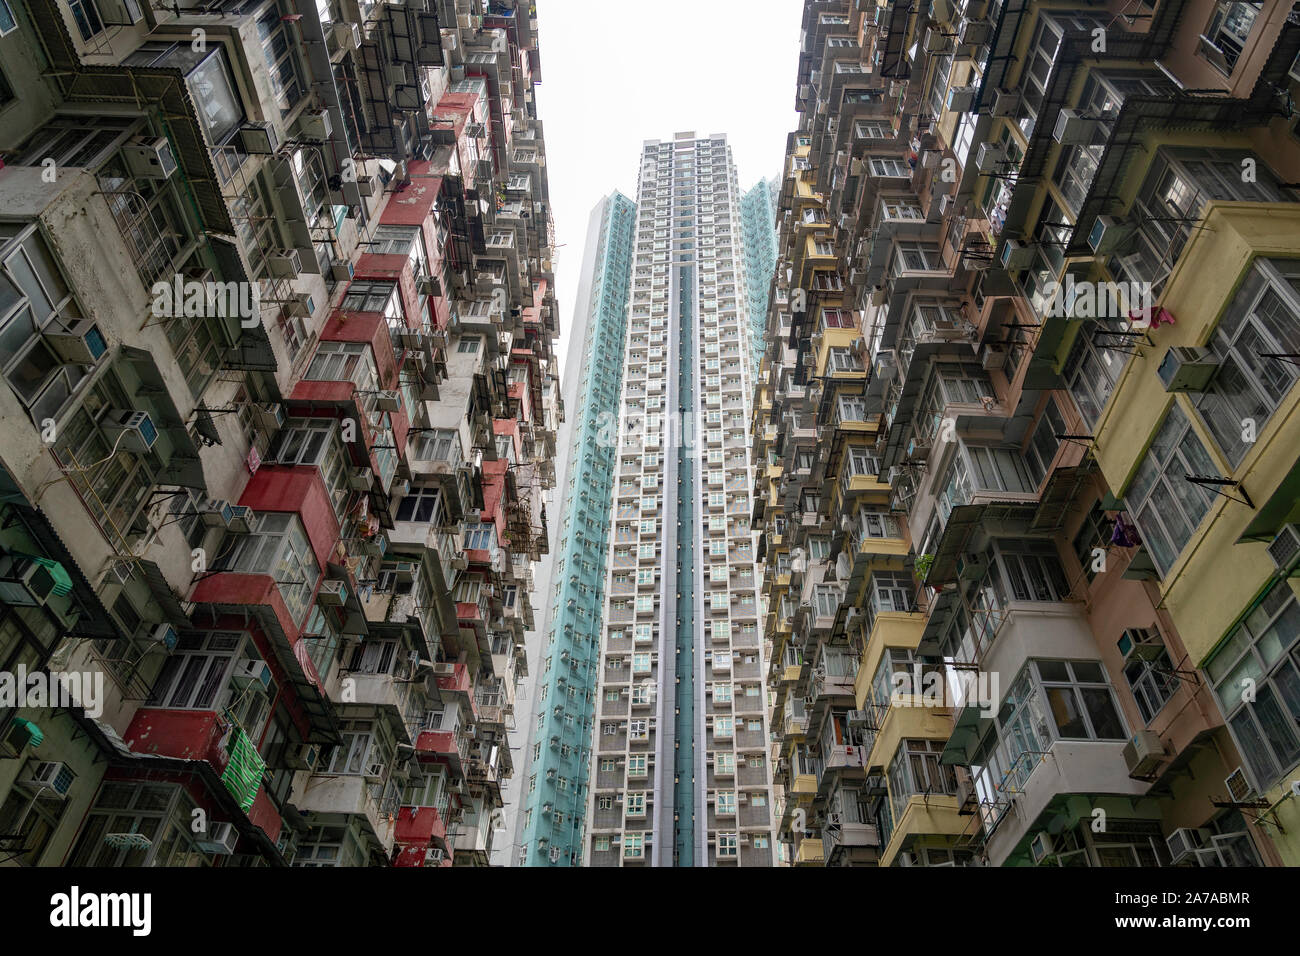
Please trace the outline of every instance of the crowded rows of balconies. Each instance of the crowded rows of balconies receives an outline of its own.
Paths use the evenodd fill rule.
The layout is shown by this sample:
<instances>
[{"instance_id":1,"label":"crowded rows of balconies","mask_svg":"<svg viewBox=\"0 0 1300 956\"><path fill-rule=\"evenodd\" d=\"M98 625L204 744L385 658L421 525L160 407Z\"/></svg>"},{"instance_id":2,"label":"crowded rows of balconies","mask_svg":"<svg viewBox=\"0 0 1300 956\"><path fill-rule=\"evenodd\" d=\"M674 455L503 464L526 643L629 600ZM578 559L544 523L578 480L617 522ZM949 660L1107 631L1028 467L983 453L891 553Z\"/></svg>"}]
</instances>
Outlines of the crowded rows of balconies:
<instances>
[{"instance_id":1,"label":"crowded rows of balconies","mask_svg":"<svg viewBox=\"0 0 1300 956\"><path fill-rule=\"evenodd\" d=\"M1296 580L1259 545L1288 530L1293 452L1276 451L1270 469L1254 428L1277 450L1295 376L1285 371L1300 304L1286 288L1300 250L1282 235L1292 222L1300 145L1288 131L1300 33L1285 4L1159 2L1130 17L1115 4L924 3L917 17L906 4L813 0L805 4L797 98L801 126L790 138L778 212L779 257L754 408L754 519L765 564L766 632L783 861L799 865L1251 865L1288 859L1286 786L1300 753L1273 737L1275 706L1234 701L1209 652L1266 591L1249 631L1291 613ZM1271 505L1222 517L1251 443ZM1248 563L1254 576L1230 587L1212 635L1202 625L1214 560ZM1211 507L1238 548L1189 563ZM1253 372L1225 372L1242 310L1252 315ZM1275 623L1279 654L1293 654L1300 634Z\"/></svg>"},{"instance_id":2,"label":"crowded rows of balconies","mask_svg":"<svg viewBox=\"0 0 1300 956\"><path fill-rule=\"evenodd\" d=\"M9 697L0 708L0 823L8 861L29 865L416 866L485 865L504 826L502 788L512 772L515 687L526 675L524 632L533 626L531 566L548 547L544 493L552 483L558 408L550 205L534 88L541 75L531 5L473 0L175 5L166 9L36 0L20 4L17 32L0 38L9 103L0 144L0 263L3 406L0 669L47 673L78 690L58 698Z\"/></svg>"}]
</instances>

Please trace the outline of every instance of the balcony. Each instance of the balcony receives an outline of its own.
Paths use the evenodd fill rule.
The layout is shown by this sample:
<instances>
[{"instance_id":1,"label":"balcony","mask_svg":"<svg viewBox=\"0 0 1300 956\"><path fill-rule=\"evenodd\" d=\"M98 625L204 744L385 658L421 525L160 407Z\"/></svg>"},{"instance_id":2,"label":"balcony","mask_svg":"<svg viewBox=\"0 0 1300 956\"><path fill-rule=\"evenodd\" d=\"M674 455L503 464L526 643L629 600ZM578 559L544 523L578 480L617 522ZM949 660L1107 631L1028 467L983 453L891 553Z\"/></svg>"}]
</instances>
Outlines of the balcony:
<instances>
[{"instance_id":1,"label":"balcony","mask_svg":"<svg viewBox=\"0 0 1300 956\"><path fill-rule=\"evenodd\" d=\"M825 865L825 854L822 840L806 836L800 841L794 857L794 865L799 866L819 867Z\"/></svg>"},{"instance_id":2,"label":"balcony","mask_svg":"<svg viewBox=\"0 0 1300 956\"><path fill-rule=\"evenodd\" d=\"M360 818L387 855L391 852L394 842L394 825L392 817L398 808L396 792L384 799L384 787L379 779L358 774L342 774L334 775L314 774L301 790L295 790L294 804L302 814L312 813L327 817Z\"/></svg>"}]
</instances>

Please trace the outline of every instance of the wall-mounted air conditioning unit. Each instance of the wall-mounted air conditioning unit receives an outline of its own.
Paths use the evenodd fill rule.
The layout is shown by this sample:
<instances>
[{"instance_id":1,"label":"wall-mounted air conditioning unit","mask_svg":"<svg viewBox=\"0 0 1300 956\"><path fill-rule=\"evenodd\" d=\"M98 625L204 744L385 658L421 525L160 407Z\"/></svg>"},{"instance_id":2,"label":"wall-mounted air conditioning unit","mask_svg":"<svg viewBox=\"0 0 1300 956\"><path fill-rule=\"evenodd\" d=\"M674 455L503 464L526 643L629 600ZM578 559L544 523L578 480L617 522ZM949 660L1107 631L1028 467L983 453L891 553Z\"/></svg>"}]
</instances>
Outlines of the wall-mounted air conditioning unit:
<instances>
[{"instance_id":1,"label":"wall-mounted air conditioning unit","mask_svg":"<svg viewBox=\"0 0 1300 956\"><path fill-rule=\"evenodd\" d=\"M1204 828L1179 828L1170 833L1166 839L1171 857L1171 863L1176 865L1202 847L1210 840L1211 832Z\"/></svg>"},{"instance_id":2,"label":"wall-mounted air conditioning unit","mask_svg":"<svg viewBox=\"0 0 1300 956\"><path fill-rule=\"evenodd\" d=\"M177 163L168 140L162 137L144 142L129 142L123 146L122 151L128 169L132 176L138 179L164 180L170 177L177 167Z\"/></svg>"},{"instance_id":3,"label":"wall-mounted air conditioning unit","mask_svg":"<svg viewBox=\"0 0 1300 956\"><path fill-rule=\"evenodd\" d=\"M1099 255L1108 255L1125 251L1131 244L1137 230L1137 223L1102 215L1097 217L1088 235L1088 243L1093 252Z\"/></svg>"},{"instance_id":4,"label":"wall-mounted air conditioning unit","mask_svg":"<svg viewBox=\"0 0 1300 956\"><path fill-rule=\"evenodd\" d=\"M1063 145L1085 145L1091 142L1094 134L1100 126L1102 120L1083 111L1071 109L1062 109L1058 114L1053 133L1054 140Z\"/></svg>"},{"instance_id":5,"label":"wall-mounted air conditioning unit","mask_svg":"<svg viewBox=\"0 0 1300 956\"><path fill-rule=\"evenodd\" d=\"M107 342L98 325L88 318L75 322L67 331L49 328L42 331L42 337L62 360L70 364L90 365L94 363L107 352L108 347Z\"/></svg>"},{"instance_id":6,"label":"wall-mounted air conditioning unit","mask_svg":"<svg viewBox=\"0 0 1300 956\"><path fill-rule=\"evenodd\" d=\"M297 122L298 130L303 137L310 140L326 140L332 135L332 123L329 112L324 109L306 110L299 115Z\"/></svg>"},{"instance_id":7,"label":"wall-mounted air conditioning unit","mask_svg":"<svg viewBox=\"0 0 1300 956\"><path fill-rule=\"evenodd\" d=\"M1218 363L1211 351L1203 348L1171 347L1166 352L1157 369L1157 374L1167 392L1199 392L1208 387L1218 369Z\"/></svg>"},{"instance_id":8,"label":"wall-mounted air conditioning unit","mask_svg":"<svg viewBox=\"0 0 1300 956\"><path fill-rule=\"evenodd\" d=\"M241 147L249 154L264 155L270 155L276 153L280 147L280 138L275 126L271 122L250 123L239 129Z\"/></svg>"},{"instance_id":9,"label":"wall-mounted air conditioning unit","mask_svg":"<svg viewBox=\"0 0 1300 956\"><path fill-rule=\"evenodd\" d=\"M11 554L0 557L0 603L15 606L35 607L44 605L54 590L56 582L50 569L43 564L27 557Z\"/></svg>"},{"instance_id":10,"label":"wall-mounted air conditioning unit","mask_svg":"<svg viewBox=\"0 0 1300 956\"><path fill-rule=\"evenodd\" d=\"M169 652L175 650L178 644L178 633L172 625L163 622L154 628L150 636L153 643L163 646Z\"/></svg>"},{"instance_id":11,"label":"wall-mounted air conditioning unit","mask_svg":"<svg viewBox=\"0 0 1300 956\"><path fill-rule=\"evenodd\" d=\"M1013 116L1019 111L1022 101L1022 92L1014 89L999 89L995 92L991 110L993 116Z\"/></svg>"},{"instance_id":12,"label":"wall-mounted air conditioning unit","mask_svg":"<svg viewBox=\"0 0 1300 956\"><path fill-rule=\"evenodd\" d=\"M1151 628L1129 628L1124 631L1116 644L1125 661L1156 661L1166 649L1165 645L1158 632Z\"/></svg>"},{"instance_id":13,"label":"wall-mounted air conditioning unit","mask_svg":"<svg viewBox=\"0 0 1300 956\"><path fill-rule=\"evenodd\" d=\"M1039 831L1032 840L1030 846L1031 855L1034 863L1039 864L1054 852L1054 846L1051 836L1045 831Z\"/></svg>"},{"instance_id":14,"label":"wall-mounted air conditioning unit","mask_svg":"<svg viewBox=\"0 0 1300 956\"><path fill-rule=\"evenodd\" d=\"M1165 756L1164 746L1158 734L1144 729L1138 731L1132 736L1124 747L1123 754L1130 776L1141 777L1150 775L1163 760Z\"/></svg>"},{"instance_id":15,"label":"wall-mounted air conditioning unit","mask_svg":"<svg viewBox=\"0 0 1300 956\"><path fill-rule=\"evenodd\" d=\"M954 87L948 91L947 108L951 111L961 113L969 112L973 109L979 90L974 86L967 86L963 87Z\"/></svg>"},{"instance_id":16,"label":"wall-mounted air conditioning unit","mask_svg":"<svg viewBox=\"0 0 1300 956\"><path fill-rule=\"evenodd\" d=\"M201 851L209 855L232 855L239 838L238 830L230 822L213 822L209 824L207 832L199 837L196 842Z\"/></svg>"},{"instance_id":17,"label":"wall-mounted air conditioning unit","mask_svg":"<svg viewBox=\"0 0 1300 956\"><path fill-rule=\"evenodd\" d=\"M1002 249L999 259L1001 267L1009 271L1020 271L1030 267L1039 248L1033 243L1021 243L1015 240L1007 240Z\"/></svg>"},{"instance_id":18,"label":"wall-mounted air conditioning unit","mask_svg":"<svg viewBox=\"0 0 1300 956\"><path fill-rule=\"evenodd\" d=\"M976 168L982 172L991 172L1006 159L1006 144L1001 142L987 142L979 145L976 154Z\"/></svg>"},{"instance_id":19,"label":"wall-mounted air conditioning unit","mask_svg":"<svg viewBox=\"0 0 1300 956\"><path fill-rule=\"evenodd\" d=\"M20 785L39 799L53 801L61 801L67 797L76 778L76 774L65 762L33 761L25 767L19 778Z\"/></svg>"},{"instance_id":20,"label":"wall-mounted air conditioning unit","mask_svg":"<svg viewBox=\"0 0 1300 956\"><path fill-rule=\"evenodd\" d=\"M100 426L110 438L110 445L120 450L128 450L143 454L151 451L158 438L158 432L148 412L130 409L109 409L100 420Z\"/></svg>"},{"instance_id":21,"label":"wall-mounted air conditioning unit","mask_svg":"<svg viewBox=\"0 0 1300 956\"><path fill-rule=\"evenodd\" d=\"M1267 548L1270 558L1280 574L1285 575L1290 575L1300 563L1300 525L1294 524L1285 524L1279 531Z\"/></svg>"},{"instance_id":22,"label":"wall-mounted air conditioning unit","mask_svg":"<svg viewBox=\"0 0 1300 956\"><path fill-rule=\"evenodd\" d=\"M295 279L302 273L301 256L296 248L288 248L267 257L267 266L271 275L278 278Z\"/></svg>"},{"instance_id":23,"label":"wall-mounted air conditioning unit","mask_svg":"<svg viewBox=\"0 0 1300 956\"><path fill-rule=\"evenodd\" d=\"M229 532L237 534L251 534L256 522L256 514L250 506L235 505L230 507L230 519L227 526Z\"/></svg>"},{"instance_id":24,"label":"wall-mounted air conditioning unit","mask_svg":"<svg viewBox=\"0 0 1300 956\"><path fill-rule=\"evenodd\" d=\"M317 602L323 606L341 606L347 602L347 587L346 582L339 580L325 580L321 585L317 594Z\"/></svg>"},{"instance_id":25,"label":"wall-mounted air conditioning unit","mask_svg":"<svg viewBox=\"0 0 1300 956\"><path fill-rule=\"evenodd\" d=\"M242 660L235 668L231 678L232 682L242 689L259 689L263 691L269 691L272 683L272 675L269 666L263 660Z\"/></svg>"}]
</instances>

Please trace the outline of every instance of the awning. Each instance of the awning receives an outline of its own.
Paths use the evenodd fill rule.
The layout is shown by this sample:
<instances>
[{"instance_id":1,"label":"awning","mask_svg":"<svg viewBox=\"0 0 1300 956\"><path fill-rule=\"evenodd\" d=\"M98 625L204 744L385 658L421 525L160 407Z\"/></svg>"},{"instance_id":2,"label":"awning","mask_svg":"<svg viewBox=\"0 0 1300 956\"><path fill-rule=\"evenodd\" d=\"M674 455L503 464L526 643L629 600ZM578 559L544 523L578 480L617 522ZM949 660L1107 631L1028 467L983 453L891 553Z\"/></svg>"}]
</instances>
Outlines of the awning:
<instances>
[{"instance_id":1,"label":"awning","mask_svg":"<svg viewBox=\"0 0 1300 956\"><path fill-rule=\"evenodd\" d=\"M151 595L170 623L177 627L187 628L191 626L190 618L184 611L177 597L163 575L160 568L155 562L144 559L136 559L136 563L143 575Z\"/></svg>"},{"instance_id":2,"label":"awning","mask_svg":"<svg viewBox=\"0 0 1300 956\"><path fill-rule=\"evenodd\" d=\"M1257 508L1254 518L1243 531L1236 543L1259 542L1270 542L1284 524L1300 521L1300 459L1298 457L1273 494Z\"/></svg>"}]
</instances>

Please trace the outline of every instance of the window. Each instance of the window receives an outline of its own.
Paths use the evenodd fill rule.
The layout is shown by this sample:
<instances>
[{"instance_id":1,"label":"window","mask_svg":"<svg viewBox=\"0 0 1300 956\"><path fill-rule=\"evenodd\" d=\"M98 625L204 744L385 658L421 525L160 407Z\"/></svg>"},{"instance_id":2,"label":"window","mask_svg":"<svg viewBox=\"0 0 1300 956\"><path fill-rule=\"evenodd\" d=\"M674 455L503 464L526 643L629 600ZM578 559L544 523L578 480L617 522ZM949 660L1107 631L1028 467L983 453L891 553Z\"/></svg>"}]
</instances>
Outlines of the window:
<instances>
[{"instance_id":1,"label":"window","mask_svg":"<svg viewBox=\"0 0 1300 956\"><path fill-rule=\"evenodd\" d=\"M16 20L8 0L0 0L0 36L6 35L17 28ZM5 102L4 97L0 96L0 106ZM4 83L2 74L0 76L0 86Z\"/></svg>"},{"instance_id":2,"label":"window","mask_svg":"<svg viewBox=\"0 0 1300 956\"><path fill-rule=\"evenodd\" d=\"M1167 574L1209 508L1214 496L1212 491L1186 480L1185 476L1217 475L1218 471L1176 401L1151 445L1125 495L1127 509L1140 530L1143 542L1162 575Z\"/></svg>"},{"instance_id":3,"label":"window","mask_svg":"<svg viewBox=\"0 0 1300 956\"><path fill-rule=\"evenodd\" d=\"M266 574L273 578L294 620L301 621L308 608L320 574L319 566L301 521L295 513L265 512L258 515L252 534L228 535L225 543L230 551L213 566L218 570L253 574Z\"/></svg>"},{"instance_id":4,"label":"window","mask_svg":"<svg viewBox=\"0 0 1300 956\"><path fill-rule=\"evenodd\" d=\"M388 313L390 308L399 308L397 296L397 286L394 282L353 281L349 286L339 307L345 311L357 312Z\"/></svg>"},{"instance_id":5,"label":"window","mask_svg":"<svg viewBox=\"0 0 1300 956\"><path fill-rule=\"evenodd\" d=\"M402 498L395 515L396 521L413 521L438 527L442 525L444 512L441 491L438 487L416 486Z\"/></svg>"},{"instance_id":6,"label":"window","mask_svg":"<svg viewBox=\"0 0 1300 956\"><path fill-rule=\"evenodd\" d=\"M1300 260L1258 259L1228 306L1209 344L1219 365L1210 386L1195 399L1197 410L1230 464L1239 465L1251 445L1241 438L1248 418L1259 434L1300 376L1300 369L1289 361L1262 357L1267 354L1300 354Z\"/></svg>"},{"instance_id":7,"label":"window","mask_svg":"<svg viewBox=\"0 0 1300 956\"><path fill-rule=\"evenodd\" d=\"M1163 649L1157 658L1151 661L1135 660L1125 666L1124 673L1134 697L1144 723L1149 724L1174 694L1178 687L1178 677L1173 672L1172 664L1167 652Z\"/></svg>"},{"instance_id":8,"label":"window","mask_svg":"<svg viewBox=\"0 0 1300 956\"><path fill-rule=\"evenodd\" d=\"M45 338L43 333L66 331L84 316L64 276L62 269L39 232L31 227L5 242L0 232L0 366L14 393L27 408L34 421L55 418L88 374L87 366L64 362Z\"/></svg>"},{"instance_id":9,"label":"window","mask_svg":"<svg viewBox=\"0 0 1300 956\"><path fill-rule=\"evenodd\" d=\"M1068 433L1056 403L1054 399L1049 401L1032 434L1024 455L1029 474L1035 486L1041 484L1048 472L1059 448L1060 440L1055 436Z\"/></svg>"},{"instance_id":10,"label":"window","mask_svg":"<svg viewBox=\"0 0 1300 956\"><path fill-rule=\"evenodd\" d=\"M255 739L260 734L264 718L269 714L269 699L274 698L274 687L261 691L254 685L237 682L233 677L237 665L262 660L248 636L239 632L181 632L175 652L166 658L162 670L154 682L148 705L172 709L223 710L232 706L246 713L248 719L239 721L246 733ZM256 706L248 706L254 698L260 698Z\"/></svg>"},{"instance_id":11,"label":"window","mask_svg":"<svg viewBox=\"0 0 1300 956\"><path fill-rule=\"evenodd\" d=\"M866 369L860 356L848 348L837 348L833 347L828 350L829 369L832 373L839 372L860 372Z\"/></svg>"},{"instance_id":12,"label":"window","mask_svg":"<svg viewBox=\"0 0 1300 956\"><path fill-rule=\"evenodd\" d=\"M104 31L104 25L93 0L69 0L68 6L82 39L88 41L98 34Z\"/></svg>"},{"instance_id":13,"label":"window","mask_svg":"<svg viewBox=\"0 0 1300 956\"><path fill-rule=\"evenodd\" d=\"M496 545L495 530L495 525L490 523L467 524L464 536L464 545L465 549L486 550L495 550Z\"/></svg>"},{"instance_id":14,"label":"window","mask_svg":"<svg viewBox=\"0 0 1300 956\"><path fill-rule=\"evenodd\" d=\"M1114 522L1106 516L1098 501L1094 504L1075 537L1073 543L1074 552L1090 582L1094 579L1098 572L1093 569L1094 556L1093 551L1097 548L1106 549L1110 544Z\"/></svg>"},{"instance_id":15,"label":"window","mask_svg":"<svg viewBox=\"0 0 1300 956\"><path fill-rule=\"evenodd\" d=\"M1226 75L1231 75L1240 56L1262 5L1257 2L1224 2L1220 1L1216 6L1205 33L1200 36L1201 54L1218 69Z\"/></svg>"},{"instance_id":16,"label":"window","mask_svg":"<svg viewBox=\"0 0 1300 956\"><path fill-rule=\"evenodd\" d=\"M1277 581L1233 630L1205 666L1225 717L1258 789L1267 791L1292 770L1300 760L1300 734L1296 731L1300 713L1300 606L1286 579ZM1247 702L1243 690L1247 679L1255 681L1254 700Z\"/></svg>"},{"instance_id":17,"label":"window","mask_svg":"<svg viewBox=\"0 0 1300 956\"><path fill-rule=\"evenodd\" d=\"M83 823L67 863L74 867L194 867L207 865L210 859L196 847L192 830L193 799L178 785L105 782ZM149 839L149 845L143 847L114 845L106 841L106 836L113 833L138 833Z\"/></svg>"}]
</instances>

